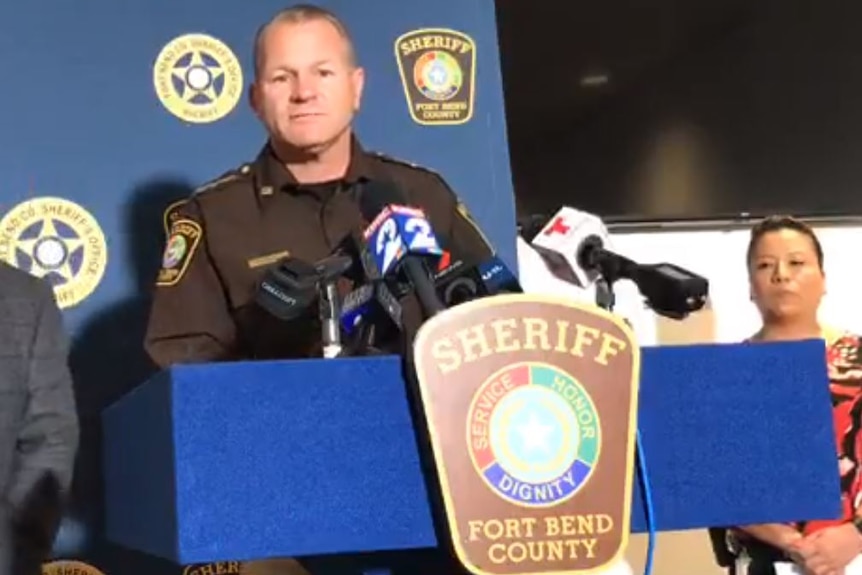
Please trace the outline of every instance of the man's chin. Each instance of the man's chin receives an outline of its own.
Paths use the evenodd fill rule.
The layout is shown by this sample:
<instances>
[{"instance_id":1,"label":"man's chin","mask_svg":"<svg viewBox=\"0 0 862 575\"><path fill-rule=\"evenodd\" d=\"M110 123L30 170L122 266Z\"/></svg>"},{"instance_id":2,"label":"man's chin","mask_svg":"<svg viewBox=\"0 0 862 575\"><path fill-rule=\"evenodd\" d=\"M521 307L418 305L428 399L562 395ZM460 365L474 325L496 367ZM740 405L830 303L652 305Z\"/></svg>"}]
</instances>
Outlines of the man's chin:
<instances>
[{"instance_id":1,"label":"man's chin","mask_svg":"<svg viewBox=\"0 0 862 575\"><path fill-rule=\"evenodd\" d=\"M312 142L304 142L298 145L297 149L305 153L312 154L319 153L331 146L331 142L327 141L321 141L317 140Z\"/></svg>"},{"instance_id":2,"label":"man's chin","mask_svg":"<svg viewBox=\"0 0 862 575\"><path fill-rule=\"evenodd\" d=\"M336 135L305 132L307 133L292 133L287 137L283 136L279 138L280 142L279 148L283 149L297 155L317 155L327 150L340 139L341 135Z\"/></svg>"},{"instance_id":3,"label":"man's chin","mask_svg":"<svg viewBox=\"0 0 862 575\"><path fill-rule=\"evenodd\" d=\"M305 161L319 155L326 147L320 144L312 143L289 141L271 139L271 144L277 157L282 161L288 163Z\"/></svg>"},{"instance_id":4,"label":"man's chin","mask_svg":"<svg viewBox=\"0 0 862 575\"><path fill-rule=\"evenodd\" d=\"M314 137L291 138L285 140L285 144L299 152L309 154L314 154L326 149L331 144L332 140L316 136Z\"/></svg>"}]
</instances>

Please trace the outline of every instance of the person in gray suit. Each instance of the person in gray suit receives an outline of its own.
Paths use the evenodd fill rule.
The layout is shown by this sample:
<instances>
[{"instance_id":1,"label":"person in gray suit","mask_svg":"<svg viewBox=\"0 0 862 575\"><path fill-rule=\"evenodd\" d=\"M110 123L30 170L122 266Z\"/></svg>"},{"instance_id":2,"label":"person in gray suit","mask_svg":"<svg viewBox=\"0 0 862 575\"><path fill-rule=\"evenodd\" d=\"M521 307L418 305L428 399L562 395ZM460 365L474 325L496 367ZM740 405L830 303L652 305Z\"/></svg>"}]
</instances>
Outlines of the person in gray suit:
<instances>
[{"instance_id":1,"label":"person in gray suit","mask_svg":"<svg viewBox=\"0 0 862 575\"><path fill-rule=\"evenodd\" d=\"M79 437L79 425L68 362L69 345L52 289L47 283L0 261L0 486L4 498L0 502L0 574L26 575L41 573L41 563L48 559L62 513L65 495L70 485Z\"/></svg>"}]
</instances>

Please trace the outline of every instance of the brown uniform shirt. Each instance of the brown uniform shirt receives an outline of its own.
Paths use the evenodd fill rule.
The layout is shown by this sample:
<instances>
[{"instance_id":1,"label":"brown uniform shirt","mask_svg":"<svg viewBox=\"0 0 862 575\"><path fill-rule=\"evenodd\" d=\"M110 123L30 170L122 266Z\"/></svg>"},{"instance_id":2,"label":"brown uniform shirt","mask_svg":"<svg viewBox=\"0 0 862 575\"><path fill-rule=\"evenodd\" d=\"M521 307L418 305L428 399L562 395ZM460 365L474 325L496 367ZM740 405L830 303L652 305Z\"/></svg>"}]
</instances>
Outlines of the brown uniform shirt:
<instances>
[{"instance_id":1,"label":"brown uniform shirt","mask_svg":"<svg viewBox=\"0 0 862 575\"><path fill-rule=\"evenodd\" d=\"M452 190L439 175L427 169L365 150L354 140L351 163L344 178L328 185L300 185L266 145L255 161L230 172L197 190L189 199L169 207L165 215L169 237L158 278L144 346L153 360L162 368L171 364L225 360L298 358L319 355L320 329L314 319L285 322L272 317L254 303L254 294L266 268L288 255L313 263L329 255L347 235L361 231L363 224L357 201L357 185L365 181L389 180L403 190L409 204L424 209L443 249L451 253L453 260L482 261L494 253ZM416 297L409 295L402 302L408 342L422 321Z\"/></svg>"}]
</instances>

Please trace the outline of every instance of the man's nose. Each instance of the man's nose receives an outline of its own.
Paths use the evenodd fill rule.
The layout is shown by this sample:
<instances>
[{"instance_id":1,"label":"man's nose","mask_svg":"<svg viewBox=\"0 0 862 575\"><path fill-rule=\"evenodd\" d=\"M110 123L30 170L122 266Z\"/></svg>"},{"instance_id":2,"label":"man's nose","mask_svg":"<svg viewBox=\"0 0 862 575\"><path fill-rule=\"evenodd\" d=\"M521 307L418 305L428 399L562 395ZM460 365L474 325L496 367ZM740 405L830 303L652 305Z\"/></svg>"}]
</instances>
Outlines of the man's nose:
<instances>
[{"instance_id":1,"label":"man's nose","mask_svg":"<svg viewBox=\"0 0 862 575\"><path fill-rule=\"evenodd\" d=\"M316 82L314 78L309 75L298 75L295 81L293 95L294 99L300 101L306 101L313 98L316 93Z\"/></svg>"}]
</instances>

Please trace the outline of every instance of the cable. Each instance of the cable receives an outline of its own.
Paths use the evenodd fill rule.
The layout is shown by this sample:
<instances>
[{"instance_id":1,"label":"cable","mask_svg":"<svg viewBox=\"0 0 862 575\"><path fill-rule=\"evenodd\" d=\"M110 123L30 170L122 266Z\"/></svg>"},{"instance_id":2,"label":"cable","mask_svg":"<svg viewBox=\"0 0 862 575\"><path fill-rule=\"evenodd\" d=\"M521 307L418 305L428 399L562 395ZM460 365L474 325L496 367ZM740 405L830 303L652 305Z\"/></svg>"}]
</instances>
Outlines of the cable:
<instances>
[{"instance_id":1,"label":"cable","mask_svg":"<svg viewBox=\"0 0 862 575\"><path fill-rule=\"evenodd\" d=\"M654 517L654 512L651 489L648 476L646 461L639 429L636 433L636 449L637 453L639 477L645 510L645 515L648 531L648 542L645 566L644 575L651 575L652 571L653 560L656 531Z\"/></svg>"},{"instance_id":2,"label":"cable","mask_svg":"<svg viewBox=\"0 0 862 575\"><path fill-rule=\"evenodd\" d=\"M652 570L656 532L654 520L654 511L651 490L640 432L636 430L636 450L640 482L645 510L645 515L648 531L648 544L644 575L651 575ZM613 311L615 300L613 289L613 277L610 282L605 279L597 284L596 295L596 305L609 311Z\"/></svg>"}]
</instances>

